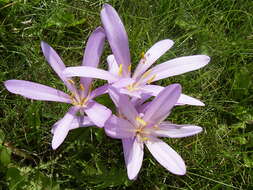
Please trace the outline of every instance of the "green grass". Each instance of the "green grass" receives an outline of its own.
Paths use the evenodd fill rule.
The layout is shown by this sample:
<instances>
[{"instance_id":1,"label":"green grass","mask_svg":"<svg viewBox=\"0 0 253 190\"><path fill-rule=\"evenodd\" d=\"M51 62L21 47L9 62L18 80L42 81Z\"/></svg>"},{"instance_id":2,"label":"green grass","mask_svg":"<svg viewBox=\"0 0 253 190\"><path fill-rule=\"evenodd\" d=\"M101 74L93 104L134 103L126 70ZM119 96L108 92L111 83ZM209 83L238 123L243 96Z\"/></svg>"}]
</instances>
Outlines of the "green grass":
<instances>
[{"instance_id":1,"label":"green grass","mask_svg":"<svg viewBox=\"0 0 253 190\"><path fill-rule=\"evenodd\" d=\"M40 41L44 40L57 50L67 66L74 65L80 65L86 41L90 33L101 24L99 14L103 1L38 1L18 1L0 0L0 124L0 189L144 189L204 189L208 190L225 189L253 189L253 130L253 32L253 2L249 0L240 1L230 0L193 0L123 1L110 0L106 1L115 7L123 20L128 33L133 64L138 62L140 53L147 50L157 41L168 38L175 41L173 48L162 57L157 63L176 57L197 54L208 54L212 59L209 65L200 70L163 80L157 84L166 85L177 82L182 84L184 93L197 97L205 102L205 107L184 106L175 108L169 119L175 123L195 124L203 127L204 131L197 136L180 139L163 139L183 157L187 165L187 176L176 176L170 173L157 163L149 152L145 149L145 157L141 171L136 181L131 181L127 179L122 150L121 141L111 139L105 135L102 129L92 127L73 130L59 149L54 152L51 148L51 126L64 115L69 106L64 104L49 102L32 101L9 93L4 87L2 82L9 79L20 79L33 81L66 90L61 82L46 62L40 49ZM111 53L107 44L102 61L102 67L106 67L105 57ZM111 106L108 96L102 96L97 100ZM101 84L98 80L96 85Z\"/></svg>"}]
</instances>

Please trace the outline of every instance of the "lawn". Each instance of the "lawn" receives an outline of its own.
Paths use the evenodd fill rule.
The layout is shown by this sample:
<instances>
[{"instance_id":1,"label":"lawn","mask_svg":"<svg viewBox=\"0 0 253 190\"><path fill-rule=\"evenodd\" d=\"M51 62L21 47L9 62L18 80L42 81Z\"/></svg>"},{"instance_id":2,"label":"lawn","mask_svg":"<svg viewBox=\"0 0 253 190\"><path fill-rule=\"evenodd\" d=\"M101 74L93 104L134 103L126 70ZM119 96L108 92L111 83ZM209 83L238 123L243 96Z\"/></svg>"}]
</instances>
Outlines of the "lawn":
<instances>
[{"instance_id":1,"label":"lawn","mask_svg":"<svg viewBox=\"0 0 253 190\"><path fill-rule=\"evenodd\" d=\"M253 1L247 0L242 1L230 0L169 0L145 1L127 0L71 1L65 0L51 1L47 0L25 1L18 1L0 0L0 167L0 189L18 189L38 190L51 189L55 190L62 189L189 189L213 190L222 189L253 189L253 51ZM147 51L155 42L165 39L170 39L175 42L174 46L155 63L158 64L172 58L189 55L204 54L211 57L211 62L202 69L156 82L156 84L165 86L174 83L181 83L184 93L200 99L205 103L205 107L187 106L177 106L167 120L180 124L193 124L203 127L203 132L195 136L177 139L163 138L167 143L182 156L187 166L187 174L183 176L175 176L159 165L146 148L142 168L136 181L130 181L127 176L121 141L107 137L102 129L93 127L82 128L71 131L62 145L56 150L52 150L51 145L52 135L50 131L53 124L64 115L70 105L53 102L46 102L30 100L10 93L5 89L3 82L10 79L20 79L41 83L67 92L66 88L46 61L39 46L42 40L51 45L60 55L66 66L77 66L81 64L83 53L88 37L95 28L101 25L100 12L103 3L109 3L117 10L123 21L128 34L132 62L134 67L138 63L141 53ZM102 56L100 68L107 69L106 57L112 53L107 42ZM108 95L102 95L95 100L114 110L114 106ZM94 87L105 83L101 80L95 80Z\"/></svg>"}]
</instances>

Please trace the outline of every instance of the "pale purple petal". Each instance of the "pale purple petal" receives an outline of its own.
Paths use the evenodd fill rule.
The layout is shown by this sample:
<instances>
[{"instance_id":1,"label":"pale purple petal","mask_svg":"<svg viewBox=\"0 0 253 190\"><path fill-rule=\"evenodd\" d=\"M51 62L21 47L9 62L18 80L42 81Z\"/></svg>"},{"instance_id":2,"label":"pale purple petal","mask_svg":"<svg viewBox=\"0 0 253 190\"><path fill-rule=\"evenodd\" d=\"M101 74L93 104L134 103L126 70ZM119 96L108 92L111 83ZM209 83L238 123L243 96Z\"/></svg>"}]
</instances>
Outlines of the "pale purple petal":
<instances>
[{"instance_id":1,"label":"pale purple petal","mask_svg":"<svg viewBox=\"0 0 253 190\"><path fill-rule=\"evenodd\" d=\"M101 20L103 24L103 26L105 30L106 36L108 40L113 53L118 64L122 64L123 68L123 76L128 76L128 67L131 62L130 57L130 53L129 49L127 33L126 32L123 24L119 16L114 8L108 4L104 4L101 13Z\"/></svg>"},{"instance_id":2,"label":"pale purple petal","mask_svg":"<svg viewBox=\"0 0 253 190\"><path fill-rule=\"evenodd\" d=\"M18 94L27 98L38 100L51 101L63 102L67 103L71 103L71 99L70 98L67 94L59 90L40 84L28 81L20 80L7 80L9 81L5 81L4 84L8 91L9 91L15 94Z\"/></svg>"},{"instance_id":3,"label":"pale purple petal","mask_svg":"<svg viewBox=\"0 0 253 190\"><path fill-rule=\"evenodd\" d=\"M114 55L109 55L107 58L108 68L109 72L113 74L114 75L118 75L119 73L119 67L115 59Z\"/></svg>"},{"instance_id":4,"label":"pale purple petal","mask_svg":"<svg viewBox=\"0 0 253 190\"><path fill-rule=\"evenodd\" d=\"M156 130L155 129L152 135L163 137L178 138L191 136L199 133L202 132L202 128L198 126L192 125L186 125L168 124L167 122L165 123L161 123Z\"/></svg>"},{"instance_id":5,"label":"pale purple petal","mask_svg":"<svg viewBox=\"0 0 253 190\"><path fill-rule=\"evenodd\" d=\"M73 120L69 127L69 130L71 130L81 127L85 127L92 126L94 125L87 116L76 116ZM51 130L51 133L54 134L54 131L55 133L57 127L59 126L59 123L63 120L61 119L57 121L53 126Z\"/></svg>"},{"instance_id":6,"label":"pale purple petal","mask_svg":"<svg viewBox=\"0 0 253 190\"><path fill-rule=\"evenodd\" d=\"M120 79L111 85L115 88L122 88L127 86L135 82L136 81L131 78L122 78Z\"/></svg>"},{"instance_id":7,"label":"pale purple petal","mask_svg":"<svg viewBox=\"0 0 253 190\"><path fill-rule=\"evenodd\" d=\"M131 91L127 89L123 88L122 88L118 91L120 91L120 93L127 95L131 97L141 98L142 92L141 90L137 90Z\"/></svg>"},{"instance_id":8,"label":"pale purple petal","mask_svg":"<svg viewBox=\"0 0 253 190\"><path fill-rule=\"evenodd\" d=\"M69 110L65 115L60 121L57 126L56 128L55 126L52 142L52 147L54 150L58 148L62 143L66 137L70 129L71 124L74 119L77 116L75 115L78 110L78 108L73 106Z\"/></svg>"},{"instance_id":9,"label":"pale purple petal","mask_svg":"<svg viewBox=\"0 0 253 190\"><path fill-rule=\"evenodd\" d=\"M114 115L112 115L107 121L105 124L104 128L107 135L111 137L111 138L115 138L119 139L128 138L134 137L135 133L134 128L127 120L117 117Z\"/></svg>"},{"instance_id":10,"label":"pale purple petal","mask_svg":"<svg viewBox=\"0 0 253 190\"><path fill-rule=\"evenodd\" d=\"M112 99L116 104L117 105L120 112L125 117L134 125L136 124L136 118L138 115L138 113L135 108L133 104L132 104L127 96L119 93L115 88L110 88L108 92L109 92L110 96Z\"/></svg>"},{"instance_id":11,"label":"pale purple petal","mask_svg":"<svg viewBox=\"0 0 253 190\"><path fill-rule=\"evenodd\" d=\"M53 48L45 42L43 41L41 41L41 47L44 55L47 61L56 73L68 88L70 91L74 91L75 87L70 83L67 81L71 79L69 78L68 78L64 75L63 74L63 70L66 68L63 62L59 56Z\"/></svg>"},{"instance_id":12,"label":"pale purple petal","mask_svg":"<svg viewBox=\"0 0 253 190\"><path fill-rule=\"evenodd\" d=\"M108 90L109 84L105 84L105 85L99 87L95 89L90 93L89 98L92 99L98 96L108 93Z\"/></svg>"},{"instance_id":13,"label":"pale purple petal","mask_svg":"<svg viewBox=\"0 0 253 190\"><path fill-rule=\"evenodd\" d=\"M99 63L101 55L102 55L104 45L105 37L104 29L102 27L98 27L90 36L87 43L85 50L83 59L82 64L84 66L97 67ZM91 78L81 78L80 80L81 82L84 86L86 90L85 92L85 96L87 94L92 80Z\"/></svg>"},{"instance_id":14,"label":"pale purple petal","mask_svg":"<svg viewBox=\"0 0 253 190\"><path fill-rule=\"evenodd\" d=\"M205 104L199 100L197 99L184 94L181 94L176 104L177 105L189 105L200 106L204 106ZM156 85L144 85L142 88L143 91L147 93L150 93L150 95L155 96L157 96L164 88L164 87Z\"/></svg>"},{"instance_id":15,"label":"pale purple petal","mask_svg":"<svg viewBox=\"0 0 253 190\"><path fill-rule=\"evenodd\" d=\"M145 143L147 147L156 160L164 167L172 173L178 175L185 175L186 171L186 167L184 162L180 155L175 151L168 145L164 142L160 140L155 138L156 139L152 139L152 141L145 141Z\"/></svg>"},{"instance_id":16,"label":"pale purple petal","mask_svg":"<svg viewBox=\"0 0 253 190\"><path fill-rule=\"evenodd\" d=\"M141 94L141 98L137 98L135 97L131 98L131 102L136 106L138 106L142 104L150 98L153 97L149 94Z\"/></svg>"},{"instance_id":17,"label":"pale purple petal","mask_svg":"<svg viewBox=\"0 0 253 190\"><path fill-rule=\"evenodd\" d=\"M164 88L164 87L157 85L145 85L141 87L141 88L145 93L153 96L157 96Z\"/></svg>"},{"instance_id":18,"label":"pale purple petal","mask_svg":"<svg viewBox=\"0 0 253 190\"><path fill-rule=\"evenodd\" d=\"M160 120L167 116L170 112L170 111L176 103L181 93L181 86L178 84L173 84L164 88L155 98L151 103L149 106L149 107L145 113L143 118L146 122L150 122L155 123L160 122Z\"/></svg>"},{"instance_id":19,"label":"pale purple petal","mask_svg":"<svg viewBox=\"0 0 253 190\"><path fill-rule=\"evenodd\" d=\"M172 47L174 43L172 40L166 39L167 40L162 40L156 43L145 53L144 58L141 59L134 73L133 78L137 78L141 76L153 63L157 60L167 51Z\"/></svg>"},{"instance_id":20,"label":"pale purple petal","mask_svg":"<svg viewBox=\"0 0 253 190\"><path fill-rule=\"evenodd\" d=\"M106 80L115 81L119 80L119 77L115 76L109 72L104 70L92 67L86 66L79 66L75 67L69 67L65 69L63 73L67 76L69 77L72 76L74 77L75 76L91 78L101 79Z\"/></svg>"},{"instance_id":21,"label":"pale purple petal","mask_svg":"<svg viewBox=\"0 0 253 190\"><path fill-rule=\"evenodd\" d=\"M178 100L176 105L188 105L201 106L205 106L205 104L199 100L190 96L183 94L181 94Z\"/></svg>"},{"instance_id":22,"label":"pale purple petal","mask_svg":"<svg viewBox=\"0 0 253 190\"><path fill-rule=\"evenodd\" d=\"M118 90L112 87L109 87L108 89L108 93L111 99L117 108L119 107L119 103L120 93L117 91Z\"/></svg>"},{"instance_id":23,"label":"pale purple petal","mask_svg":"<svg viewBox=\"0 0 253 190\"><path fill-rule=\"evenodd\" d=\"M128 178L131 180L132 180L136 179L142 165L143 157L144 153L144 149L143 142L139 141L136 136L136 138L132 139L133 138L126 139L122 139L122 141L124 153L125 162L127 169Z\"/></svg>"},{"instance_id":24,"label":"pale purple petal","mask_svg":"<svg viewBox=\"0 0 253 190\"><path fill-rule=\"evenodd\" d=\"M194 55L192 56L188 56L176 58L160 64L154 67L151 72L149 76L155 76L153 80L154 81L155 81L169 77L182 74L188 72L196 70L203 67L209 63L210 59L211 58L205 55Z\"/></svg>"},{"instance_id":25,"label":"pale purple petal","mask_svg":"<svg viewBox=\"0 0 253 190\"><path fill-rule=\"evenodd\" d=\"M107 120L111 115L111 110L100 104L94 101L90 101L87 106L84 110L87 115L94 124L99 127L104 127L104 125Z\"/></svg>"},{"instance_id":26,"label":"pale purple petal","mask_svg":"<svg viewBox=\"0 0 253 190\"><path fill-rule=\"evenodd\" d=\"M148 102L138 105L136 105L135 108L137 109L138 113L145 113L149 107L151 103L152 102Z\"/></svg>"}]
</instances>

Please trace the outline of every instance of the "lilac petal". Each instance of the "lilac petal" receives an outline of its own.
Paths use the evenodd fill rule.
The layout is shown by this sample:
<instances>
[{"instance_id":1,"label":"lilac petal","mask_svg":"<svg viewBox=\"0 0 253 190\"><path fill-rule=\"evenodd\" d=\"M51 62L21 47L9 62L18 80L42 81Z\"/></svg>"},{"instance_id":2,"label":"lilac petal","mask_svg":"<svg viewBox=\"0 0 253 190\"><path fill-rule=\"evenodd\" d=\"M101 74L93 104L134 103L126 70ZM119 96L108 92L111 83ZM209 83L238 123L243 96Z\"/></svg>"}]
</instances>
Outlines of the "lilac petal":
<instances>
[{"instance_id":1,"label":"lilac petal","mask_svg":"<svg viewBox=\"0 0 253 190\"><path fill-rule=\"evenodd\" d=\"M70 97L68 95L61 91L44 85L28 81L20 80L7 80L9 81L5 81L4 84L8 91L9 91L15 94L18 94L27 98L38 100L51 101L63 102L67 103L71 103Z\"/></svg>"},{"instance_id":2,"label":"lilac petal","mask_svg":"<svg viewBox=\"0 0 253 190\"><path fill-rule=\"evenodd\" d=\"M112 115L106 122L104 127L106 134L112 138L122 139L125 138L130 138L134 136L135 134L134 128L127 120L117 117L114 115Z\"/></svg>"},{"instance_id":3,"label":"lilac petal","mask_svg":"<svg viewBox=\"0 0 253 190\"><path fill-rule=\"evenodd\" d=\"M122 88L127 86L135 82L136 81L131 78L123 78L121 79L120 79L116 82L111 85L115 88Z\"/></svg>"},{"instance_id":4,"label":"lilac petal","mask_svg":"<svg viewBox=\"0 0 253 190\"><path fill-rule=\"evenodd\" d=\"M142 92L143 91L139 90L130 91L124 88L122 88L121 90L120 88L120 93L127 95L131 97L141 98Z\"/></svg>"},{"instance_id":5,"label":"lilac petal","mask_svg":"<svg viewBox=\"0 0 253 190\"><path fill-rule=\"evenodd\" d=\"M198 126L192 125L186 125L168 124L167 122L165 123L161 123L157 129L156 130L155 129L153 134L156 136L163 137L178 138L191 136L199 133L202 132L202 128Z\"/></svg>"},{"instance_id":6,"label":"lilac petal","mask_svg":"<svg viewBox=\"0 0 253 190\"><path fill-rule=\"evenodd\" d=\"M149 106L149 107L145 113L143 118L145 121L155 123L160 122L160 120L167 116L170 112L170 111L176 103L181 93L181 86L178 84L173 84L164 88L155 98L151 103Z\"/></svg>"},{"instance_id":7,"label":"lilac petal","mask_svg":"<svg viewBox=\"0 0 253 190\"><path fill-rule=\"evenodd\" d=\"M132 125L136 125L136 117L138 116L138 112L136 110L134 106L130 101L126 95L121 94L114 88L110 88L109 91L110 96L115 103L116 101L116 105L117 105L119 110L123 115L125 117L130 121Z\"/></svg>"},{"instance_id":8,"label":"lilac petal","mask_svg":"<svg viewBox=\"0 0 253 190\"><path fill-rule=\"evenodd\" d=\"M119 103L120 93L117 91L118 90L112 87L109 87L108 89L108 93L111 99L117 108L119 107Z\"/></svg>"},{"instance_id":9,"label":"lilac petal","mask_svg":"<svg viewBox=\"0 0 253 190\"><path fill-rule=\"evenodd\" d=\"M210 59L211 58L205 55L194 55L192 56L188 56L176 58L163 63L158 65L153 68L149 76L155 76L153 80L154 81L155 81L169 77L182 74L187 72L196 70L203 67L209 63Z\"/></svg>"},{"instance_id":10,"label":"lilac petal","mask_svg":"<svg viewBox=\"0 0 253 190\"><path fill-rule=\"evenodd\" d=\"M186 105L184 104L188 105L201 106L205 106L205 104L199 100L190 96L183 94L181 94L177 102L177 105Z\"/></svg>"},{"instance_id":11,"label":"lilac petal","mask_svg":"<svg viewBox=\"0 0 253 190\"><path fill-rule=\"evenodd\" d=\"M92 91L90 95L89 96L90 99L92 99L98 96L108 93L108 89L109 85L107 84L102 86L101 86Z\"/></svg>"},{"instance_id":12,"label":"lilac petal","mask_svg":"<svg viewBox=\"0 0 253 190\"><path fill-rule=\"evenodd\" d=\"M109 55L107 58L108 68L109 72L113 74L114 75L118 75L119 71L119 67L115 59L114 55Z\"/></svg>"},{"instance_id":13,"label":"lilac petal","mask_svg":"<svg viewBox=\"0 0 253 190\"><path fill-rule=\"evenodd\" d=\"M53 48L45 42L43 41L41 41L41 47L44 55L47 61L60 78L68 88L70 91L74 91L74 89L75 87L70 83L67 81L71 78L67 78L64 74L63 76L63 70L66 68L63 62L59 56Z\"/></svg>"},{"instance_id":14,"label":"lilac petal","mask_svg":"<svg viewBox=\"0 0 253 190\"><path fill-rule=\"evenodd\" d=\"M139 106L142 104L150 98L153 97L149 94L143 93L142 95L141 93L141 98L139 98L133 97L131 100L131 102L136 106L134 107Z\"/></svg>"},{"instance_id":15,"label":"lilac petal","mask_svg":"<svg viewBox=\"0 0 253 190\"><path fill-rule=\"evenodd\" d=\"M164 142L159 139L156 138L151 141L145 141L145 143L147 147L156 160L164 167L172 173L178 175L185 175L186 171L186 167L184 162L180 155L175 151L168 145Z\"/></svg>"},{"instance_id":16,"label":"lilac petal","mask_svg":"<svg viewBox=\"0 0 253 190\"><path fill-rule=\"evenodd\" d=\"M143 159L144 151L144 149L143 142L139 141L136 136L136 138L132 139L133 138L123 139L122 140L123 147L124 153L125 162L127 169L128 177L131 181L132 180L136 179L139 172L141 168Z\"/></svg>"},{"instance_id":17,"label":"lilac petal","mask_svg":"<svg viewBox=\"0 0 253 190\"><path fill-rule=\"evenodd\" d=\"M58 148L62 143L66 137L70 129L70 126L72 122L75 118L76 117L75 115L79 108L72 106L62 119L60 121L57 126L54 130L54 133L52 141L52 147L54 150Z\"/></svg>"},{"instance_id":18,"label":"lilac petal","mask_svg":"<svg viewBox=\"0 0 253 190\"><path fill-rule=\"evenodd\" d=\"M102 27L98 27L90 36L87 43L85 50L83 59L82 64L84 66L97 67L99 63L101 55L102 55L104 45L105 37L104 29ZM85 92L87 95L92 79L90 78L81 78L80 80L81 82L84 86L86 90Z\"/></svg>"},{"instance_id":19,"label":"lilac petal","mask_svg":"<svg viewBox=\"0 0 253 190\"><path fill-rule=\"evenodd\" d=\"M199 100L197 99L184 94L181 94L176 104L177 105L189 105L200 106L204 106L205 104ZM146 93L150 93L150 95L155 96L157 96L164 88L164 87L156 85L146 85L142 87L142 90L146 92Z\"/></svg>"},{"instance_id":20,"label":"lilac petal","mask_svg":"<svg viewBox=\"0 0 253 190\"><path fill-rule=\"evenodd\" d=\"M106 122L111 115L111 110L100 104L96 102L91 100L85 109L86 110L84 110L87 115L94 124L99 127L104 127L105 122Z\"/></svg>"},{"instance_id":21,"label":"lilac petal","mask_svg":"<svg viewBox=\"0 0 253 190\"><path fill-rule=\"evenodd\" d=\"M130 57L130 53L129 49L127 33L126 32L123 24L118 14L114 8L108 4L104 4L101 13L101 20L103 24L103 26L105 30L106 36L108 40L113 53L118 64L122 64L123 68L123 76L128 76L128 67L131 62Z\"/></svg>"},{"instance_id":22,"label":"lilac petal","mask_svg":"<svg viewBox=\"0 0 253 190\"><path fill-rule=\"evenodd\" d=\"M162 40L156 43L145 53L144 58L141 59L134 73L133 78L137 78L141 76L153 63L157 60L167 51L172 47L174 43L172 40L166 39L167 40Z\"/></svg>"},{"instance_id":23,"label":"lilac petal","mask_svg":"<svg viewBox=\"0 0 253 190\"><path fill-rule=\"evenodd\" d=\"M144 92L147 92L145 93L153 96L157 96L164 88L164 87L157 85L145 85L141 87Z\"/></svg>"},{"instance_id":24,"label":"lilac petal","mask_svg":"<svg viewBox=\"0 0 253 190\"><path fill-rule=\"evenodd\" d=\"M67 76L75 76L91 78L101 79L105 80L109 80L114 82L120 79L118 78L120 77L115 76L109 72L104 70L87 66L80 66L76 67L69 67L65 69L63 73Z\"/></svg>"},{"instance_id":25,"label":"lilac petal","mask_svg":"<svg viewBox=\"0 0 253 190\"><path fill-rule=\"evenodd\" d=\"M69 130L71 130L81 127L85 127L92 126L94 125L87 116L76 116L73 120L69 127ZM51 130L51 132L53 135L55 131L62 119L61 119L57 121L53 126Z\"/></svg>"},{"instance_id":26,"label":"lilac petal","mask_svg":"<svg viewBox=\"0 0 253 190\"><path fill-rule=\"evenodd\" d=\"M135 106L139 114L140 113L145 113L148 108L149 110L149 107L151 103L152 102L146 102L146 103L139 105L137 105Z\"/></svg>"}]
</instances>

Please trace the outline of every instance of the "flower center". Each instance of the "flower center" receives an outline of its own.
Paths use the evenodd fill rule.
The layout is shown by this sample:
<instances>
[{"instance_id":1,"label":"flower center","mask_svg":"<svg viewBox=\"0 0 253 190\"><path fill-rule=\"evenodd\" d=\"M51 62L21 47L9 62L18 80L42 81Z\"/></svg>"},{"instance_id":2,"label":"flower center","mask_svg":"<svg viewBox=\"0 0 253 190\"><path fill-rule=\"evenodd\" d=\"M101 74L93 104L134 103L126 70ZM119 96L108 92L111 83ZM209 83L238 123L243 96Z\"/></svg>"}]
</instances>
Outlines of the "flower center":
<instances>
[{"instance_id":1,"label":"flower center","mask_svg":"<svg viewBox=\"0 0 253 190\"><path fill-rule=\"evenodd\" d=\"M134 90L138 90L138 84L137 83L133 83L127 86L126 87L127 90L131 92L136 91Z\"/></svg>"},{"instance_id":2,"label":"flower center","mask_svg":"<svg viewBox=\"0 0 253 190\"><path fill-rule=\"evenodd\" d=\"M90 89L88 94L86 97L85 93L85 89L83 85L81 84L80 83L79 88L74 88L78 90L76 90L71 93L70 98L72 102L73 105L75 106L86 107L87 105L87 103L89 99ZM72 80L67 81L69 82L74 86L75 86L75 82Z\"/></svg>"},{"instance_id":3,"label":"flower center","mask_svg":"<svg viewBox=\"0 0 253 190\"><path fill-rule=\"evenodd\" d=\"M146 127L148 123L142 119L143 118L137 116L136 119L136 120L138 124L136 127L135 131L136 135L141 141L145 141L149 140L150 131L145 128Z\"/></svg>"}]
</instances>

